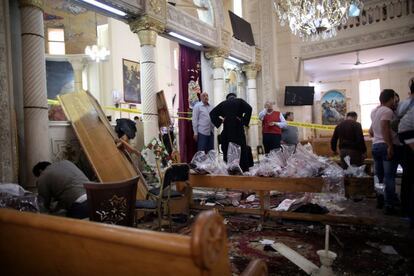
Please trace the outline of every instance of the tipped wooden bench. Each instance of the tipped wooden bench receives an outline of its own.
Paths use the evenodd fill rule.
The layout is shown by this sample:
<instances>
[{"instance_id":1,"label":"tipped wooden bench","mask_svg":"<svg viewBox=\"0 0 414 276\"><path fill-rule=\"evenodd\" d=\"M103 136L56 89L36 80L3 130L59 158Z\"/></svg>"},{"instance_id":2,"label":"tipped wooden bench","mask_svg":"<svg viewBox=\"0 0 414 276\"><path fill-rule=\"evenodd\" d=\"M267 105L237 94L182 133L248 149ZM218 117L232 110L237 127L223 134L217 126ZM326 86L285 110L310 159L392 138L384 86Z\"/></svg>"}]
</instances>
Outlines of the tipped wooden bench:
<instances>
[{"instance_id":1,"label":"tipped wooden bench","mask_svg":"<svg viewBox=\"0 0 414 276\"><path fill-rule=\"evenodd\" d=\"M0 267L3 275L126 275L231 275L227 244L226 230L222 218L217 212L209 211L200 214L193 226L191 236L157 232L64 218L38 214L19 212L14 210L0 209ZM248 266L242 275L267 275L267 268L264 262L255 259Z\"/></svg>"}]
</instances>

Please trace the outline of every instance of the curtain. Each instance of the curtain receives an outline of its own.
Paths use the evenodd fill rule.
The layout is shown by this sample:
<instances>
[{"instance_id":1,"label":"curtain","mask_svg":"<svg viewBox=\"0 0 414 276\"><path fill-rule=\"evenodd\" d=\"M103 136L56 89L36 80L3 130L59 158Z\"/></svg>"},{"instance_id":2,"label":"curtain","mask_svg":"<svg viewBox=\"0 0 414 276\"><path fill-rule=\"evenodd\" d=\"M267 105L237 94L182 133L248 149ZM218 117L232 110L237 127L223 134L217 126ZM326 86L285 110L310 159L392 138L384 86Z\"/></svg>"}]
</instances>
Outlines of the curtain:
<instances>
[{"instance_id":1,"label":"curtain","mask_svg":"<svg viewBox=\"0 0 414 276\"><path fill-rule=\"evenodd\" d=\"M180 45L179 52L179 58L180 62L179 75L179 117L186 117L191 118L191 114L184 112L191 112L190 105L190 98L193 103L195 94L198 98L201 91L201 81L200 58L201 52L185 46ZM190 162L197 149L196 143L193 138L194 133L193 133L191 120L186 120L180 119L178 123L179 129L179 136L180 154L181 162Z\"/></svg>"}]
</instances>

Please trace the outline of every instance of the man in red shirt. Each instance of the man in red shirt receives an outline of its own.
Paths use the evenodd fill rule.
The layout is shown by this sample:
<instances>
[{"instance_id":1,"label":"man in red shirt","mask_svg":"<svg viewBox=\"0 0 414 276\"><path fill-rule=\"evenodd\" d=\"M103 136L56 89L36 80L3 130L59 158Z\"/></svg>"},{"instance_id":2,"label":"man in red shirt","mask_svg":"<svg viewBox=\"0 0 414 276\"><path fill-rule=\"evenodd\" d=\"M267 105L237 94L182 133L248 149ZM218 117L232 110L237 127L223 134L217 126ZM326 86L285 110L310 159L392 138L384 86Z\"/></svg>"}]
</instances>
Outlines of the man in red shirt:
<instances>
[{"instance_id":1,"label":"man in red shirt","mask_svg":"<svg viewBox=\"0 0 414 276\"><path fill-rule=\"evenodd\" d=\"M271 150L276 149L280 147L282 128L286 127L287 125L286 121L281 112L273 110L273 103L269 101L266 101L264 108L259 114L259 118L262 122L263 143L266 154L270 152Z\"/></svg>"}]
</instances>

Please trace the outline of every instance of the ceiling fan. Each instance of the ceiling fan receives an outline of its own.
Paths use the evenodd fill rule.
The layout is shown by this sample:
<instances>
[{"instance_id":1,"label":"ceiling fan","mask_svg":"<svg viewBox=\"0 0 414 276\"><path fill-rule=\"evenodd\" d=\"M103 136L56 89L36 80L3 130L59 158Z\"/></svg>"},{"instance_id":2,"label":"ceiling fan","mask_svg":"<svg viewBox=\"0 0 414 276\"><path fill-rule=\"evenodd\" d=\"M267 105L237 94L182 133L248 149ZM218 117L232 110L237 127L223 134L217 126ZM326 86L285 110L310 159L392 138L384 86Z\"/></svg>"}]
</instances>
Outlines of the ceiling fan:
<instances>
[{"instance_id":1,"label":"ceiling fan","mask_svg":"<svg viewBox=\"0 0 414 276\"><path fill-rule=\"evenodd\" d=\"M167 3L177 7L188 8L193 9L206 10L204 11L208 10L208 7L206 6L200 6L193 3L183 4L185 3L177 3L177 1L175 0L166 1L169 2Z\"/></svg>"},{"instance_id":2,"label":"ceiling fan","mask_svg":"<svg viewBox=\"0 0 414 276\"><path fill-rule=\"evenodd\" d=\"M355 66L368 64L381 61L385 59L381 58L376 60L364 62L361 62L359 56L359 51L356 51L356 56L357 58L355 63L342 63L340 64L349 65L355 65Z\"/></svg>"}]
</instances>

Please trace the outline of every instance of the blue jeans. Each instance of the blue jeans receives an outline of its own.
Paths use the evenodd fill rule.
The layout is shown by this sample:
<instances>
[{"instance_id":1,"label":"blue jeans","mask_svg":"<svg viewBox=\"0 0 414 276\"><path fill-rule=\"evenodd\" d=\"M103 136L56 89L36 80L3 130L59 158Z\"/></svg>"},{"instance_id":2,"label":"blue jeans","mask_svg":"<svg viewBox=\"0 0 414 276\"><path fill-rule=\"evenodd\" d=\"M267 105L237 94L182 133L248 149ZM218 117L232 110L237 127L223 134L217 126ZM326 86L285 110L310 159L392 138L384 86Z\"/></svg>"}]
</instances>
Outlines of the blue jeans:
<instances>
[{"instance_id":1,"label":"blue jeans","mask_svg":"<svg viewBox=\"0 0 414 276\"><path fill-rule=\"evenodd\" d=\"M200 133L198 133L197 144L197 151L203 151L206 153L214 148L214 134L212 133L209 135L204 135Z\"/></svg>"},{"instance_id":2,"label":"blue jeans","mask_svg":"<svg viewBox=\"0 0 414 276\"><path fill-rule=\"evenodd\" d=\"M384 143L377 143L372 145L372 153L374 161L374 165L375 173L380 183L384 183L385 187L385 207L393 207L397 200L395 190L395 180L397 169L398 164L397 159L398 152L396 150L392 159L390 161L387 157L387 145Z\"/></svg>"}]
</instances>

